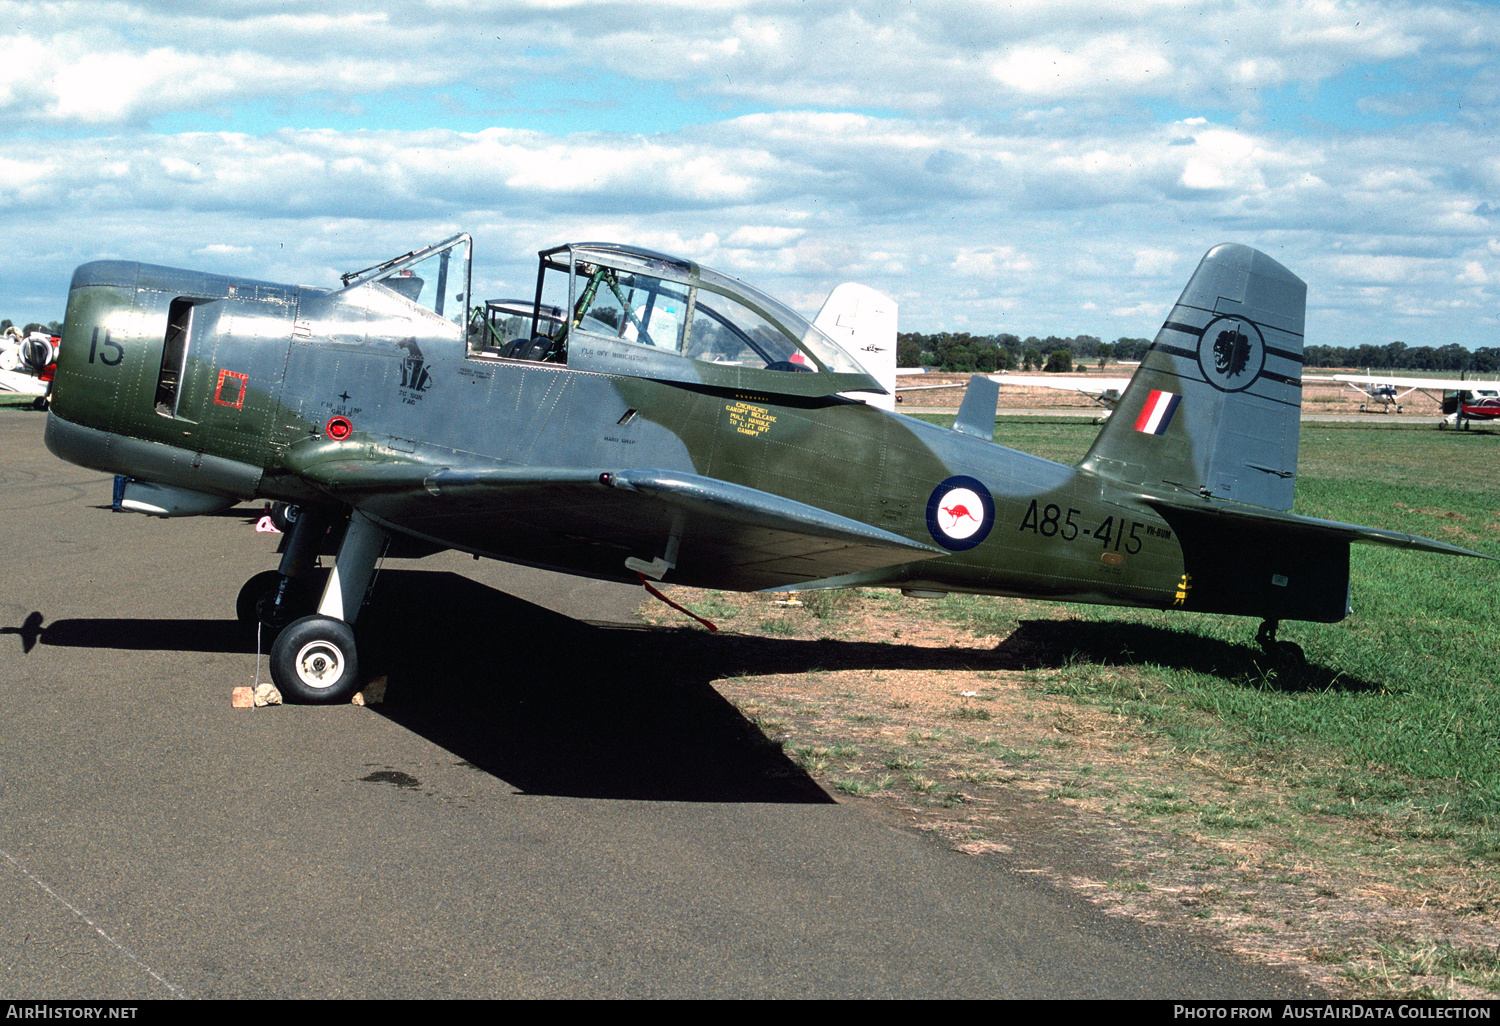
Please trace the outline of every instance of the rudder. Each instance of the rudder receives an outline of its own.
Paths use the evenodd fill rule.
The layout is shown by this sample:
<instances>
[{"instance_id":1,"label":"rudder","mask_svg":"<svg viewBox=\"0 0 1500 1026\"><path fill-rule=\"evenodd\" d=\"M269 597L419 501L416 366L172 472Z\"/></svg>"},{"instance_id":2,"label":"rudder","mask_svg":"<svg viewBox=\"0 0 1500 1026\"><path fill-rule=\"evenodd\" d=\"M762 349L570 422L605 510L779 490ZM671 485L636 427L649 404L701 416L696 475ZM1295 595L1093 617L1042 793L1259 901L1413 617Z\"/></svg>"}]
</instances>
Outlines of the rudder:
<instances>
[{"instance_id":1,"label":"rudder","mask_svg":"<svg viewBox=\"0 0 1500 1026\"><path fill-rule=\"evenodd\" d=\"M894 411L896 383L897 306L896 301L872 288L856 283L842 283L831 292L814 321L814 325L849 351L886 390L886 395L863 393L851 397L888 411Z\"/></svg>"}]
</instances>

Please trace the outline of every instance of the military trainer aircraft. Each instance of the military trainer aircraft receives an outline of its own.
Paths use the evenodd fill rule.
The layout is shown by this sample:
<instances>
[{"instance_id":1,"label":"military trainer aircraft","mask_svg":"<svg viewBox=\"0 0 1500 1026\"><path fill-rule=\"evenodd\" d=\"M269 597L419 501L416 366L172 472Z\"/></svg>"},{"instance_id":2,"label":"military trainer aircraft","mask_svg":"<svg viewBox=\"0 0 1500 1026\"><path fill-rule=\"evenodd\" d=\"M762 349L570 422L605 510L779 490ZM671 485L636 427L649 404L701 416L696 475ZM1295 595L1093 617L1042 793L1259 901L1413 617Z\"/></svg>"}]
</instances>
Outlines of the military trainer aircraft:
<instances>
[{"instance_id":1,"label":"military trainer aircraft","mask_svg":"<svg viewBox=\"0 0 1500 1026\"><path fill-rule=\"evenodd\" d=\"M1305 284L1269 257L1238 244L1207 253L1084 461L1069 468L994 443L997 385L976 375L951 430L883 410L859 398L887 391L849 351L784 305L735 279L684 260L624 245L582 243L542 250L530 317L510 338L469 332L471 238L461 235L345 276L340 288L309 288L112 260L81 265L73 277L45 440L58 457L129 478L124 506L160 516L202 515L257 497L299 505L279 567L253 576L240 594L240 617L280 630L270 650L272 678L288 699L344 701L360 687L354 626L378 560L393 538L597 578L743 590L889 586L916 595L967 592L1246 615L1263 620L1259 640L1276 660L1296 664L1301 650L1274 637L1280 620L1339 621L1348 611L1351 542L1478 556L1442 541L1290 514L1297 457ZM334 568L315 603L304 582L330 523L344 525Z\"/></svg>"}]
</instances>

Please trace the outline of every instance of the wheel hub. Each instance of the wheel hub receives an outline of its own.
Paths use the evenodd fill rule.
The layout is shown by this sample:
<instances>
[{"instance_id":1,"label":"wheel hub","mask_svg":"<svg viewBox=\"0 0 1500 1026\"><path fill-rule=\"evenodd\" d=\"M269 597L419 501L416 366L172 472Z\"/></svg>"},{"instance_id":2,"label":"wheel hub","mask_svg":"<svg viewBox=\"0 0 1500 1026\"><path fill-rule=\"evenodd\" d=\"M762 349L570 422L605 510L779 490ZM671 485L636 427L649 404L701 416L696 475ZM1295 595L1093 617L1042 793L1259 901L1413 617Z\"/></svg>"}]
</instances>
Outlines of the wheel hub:
<instances>
[{"instance_id":1,"label":"wheel hub","mask_svg":"<svg viewBox=\"0 0 1500 1026\"><path fill-rule=\"evenodd\" d=\"M311 688L327 688L338 682L343 673L343 657L341 652L327 641L315 641L307 644L298 652L295 663L299 678Z\"/></svg>"}]
</instances>

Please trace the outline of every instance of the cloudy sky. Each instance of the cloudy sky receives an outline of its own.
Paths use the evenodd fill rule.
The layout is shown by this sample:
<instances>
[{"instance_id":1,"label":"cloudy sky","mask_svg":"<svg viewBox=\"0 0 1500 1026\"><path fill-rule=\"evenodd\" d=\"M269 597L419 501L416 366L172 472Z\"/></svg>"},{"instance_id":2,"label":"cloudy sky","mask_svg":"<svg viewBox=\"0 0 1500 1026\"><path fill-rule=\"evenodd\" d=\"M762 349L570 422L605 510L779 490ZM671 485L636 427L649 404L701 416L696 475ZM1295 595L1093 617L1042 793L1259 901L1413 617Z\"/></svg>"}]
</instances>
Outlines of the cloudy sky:
<instances>
[{"instance_id":1,"label":"cloudy sky","mask_svg":"<svg viewBox=\"0 0 1500 1026\"><path fill-rule=\"evenodd\" d=\"M485 298L528 293L537 249L571 240L625 241L689 257L752 282L810 314L838 281L861 280L898 298L904 330L1152 336L1204 250L1225 240L1261 247L1310 283L1308 342L1500 345L1500 6L1450 2L1052 0L844 3L750 0L292 2L283 0L0 3L0 221L11 256L0 279L0 317L60 319L72 267L99 257L126 258L315 285L463 229L476 237L475 295Z\"/></svg>"}]
</instances>

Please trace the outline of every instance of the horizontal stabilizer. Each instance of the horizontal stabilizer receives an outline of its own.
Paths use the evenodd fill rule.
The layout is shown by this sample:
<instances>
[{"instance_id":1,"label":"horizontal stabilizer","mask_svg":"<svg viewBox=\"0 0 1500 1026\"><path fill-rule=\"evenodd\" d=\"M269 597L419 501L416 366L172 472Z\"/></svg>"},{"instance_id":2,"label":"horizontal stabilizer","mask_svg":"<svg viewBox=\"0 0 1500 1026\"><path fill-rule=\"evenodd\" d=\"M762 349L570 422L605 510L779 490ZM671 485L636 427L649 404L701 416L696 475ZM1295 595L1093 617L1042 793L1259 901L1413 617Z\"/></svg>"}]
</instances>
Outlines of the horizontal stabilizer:
<instances>
[{"instance_id":1,"label":"horizontal stabilizer","mask_svg":"<svg viewBox=\"0 0 1500 1026\"><path fill-rule=\"evenodd\" d=\"M1227 536L1237 527L1246 526L1283 531L1287 536L1318 537L1351 543L1359 543L1487 559L1494 557L1437 540L1401 532L1254 508L1230 506L1218 503L1145 497L1144 501L1158 511L1170 523L1185 516L1206 523L1216 523Z\"/></svg>"},{"instance_id":2,"label":"horizontal stabilizer","mask_svg":"<svg viewBox=\"0 0 1500 1026\"><path fill-rule=\"evenodd\" d=\"M1442 542L1408 534L1199 499L1143 496L1143 500L1162 516L1175 534L1183 555L1184 570L1175 606L1193 611L1330 623L1343 619L1349 612L1351 542L1368 543L1454 555L1489 557Z\"/></svg>"}]
</instances>

